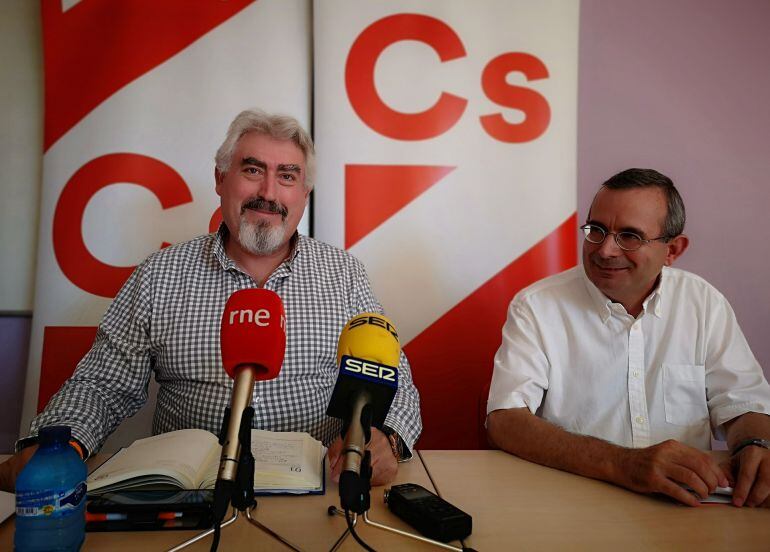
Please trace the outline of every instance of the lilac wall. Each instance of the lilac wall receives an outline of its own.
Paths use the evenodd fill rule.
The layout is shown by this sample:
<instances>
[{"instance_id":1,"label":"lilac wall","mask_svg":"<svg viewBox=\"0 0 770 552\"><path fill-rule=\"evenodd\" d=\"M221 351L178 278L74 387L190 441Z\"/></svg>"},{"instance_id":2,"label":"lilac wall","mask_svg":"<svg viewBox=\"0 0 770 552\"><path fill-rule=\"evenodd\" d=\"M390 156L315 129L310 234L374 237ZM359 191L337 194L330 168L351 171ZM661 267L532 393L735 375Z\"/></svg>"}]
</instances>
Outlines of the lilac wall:
<instances>
[{"instance_id":1,"label":"lilac wall","mask_svg":"<svg viewBox=\"0 0 770 552\"><path fill-rule=\"evenodd\" d=\"M691 239L690 248L675 265L703 276L723 292L730 301L747 338L766 374L770 375L770 249L765 218L770 202L770 31L770 3L766 0L742 0L738 2L703 0L581 0L579 97L578 190L579 221L584 219L597 186L610 175L629 167L652 167L671 177L683 194L688 216L686 232Z\"/></svg>"},{"instance_id":2,"label":"lilac wall","mask_svg":"<svg viewBox=\"0 0 770 552\"><path fill-rule=\"evenodd\" d=\"M24 389L26 365L32 319L28 316L18 316L0 315L0 383L0 414L0 454L11 452L15 441L18 437L23 393Z\"/></svg>"}]
</instances>

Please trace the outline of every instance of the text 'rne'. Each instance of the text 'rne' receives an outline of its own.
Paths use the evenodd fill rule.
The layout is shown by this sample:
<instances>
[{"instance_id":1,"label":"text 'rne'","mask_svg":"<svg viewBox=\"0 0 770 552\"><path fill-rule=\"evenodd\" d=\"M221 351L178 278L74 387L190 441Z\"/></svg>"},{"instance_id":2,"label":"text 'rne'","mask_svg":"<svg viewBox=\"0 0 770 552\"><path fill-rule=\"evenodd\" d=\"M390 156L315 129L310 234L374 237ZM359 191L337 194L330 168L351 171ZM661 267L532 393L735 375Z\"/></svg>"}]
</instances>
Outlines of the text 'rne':
<instances>
[{"instance_id":1,"label":"text 'rne'","mask_svg":"<svg viewBox=\"0 0 770 552\"><path fill-rule=\"evenodd\" d=\"M267 309L259 309L255 311L248 309L242 309L240 310L234 310L230 312L229 323L231 325L236 324L254 324L261 327L265 327L270 324L271 312ZM285 328L285 317L281 316L280 324L281 328Z\"/></svg>"}]
</instances>

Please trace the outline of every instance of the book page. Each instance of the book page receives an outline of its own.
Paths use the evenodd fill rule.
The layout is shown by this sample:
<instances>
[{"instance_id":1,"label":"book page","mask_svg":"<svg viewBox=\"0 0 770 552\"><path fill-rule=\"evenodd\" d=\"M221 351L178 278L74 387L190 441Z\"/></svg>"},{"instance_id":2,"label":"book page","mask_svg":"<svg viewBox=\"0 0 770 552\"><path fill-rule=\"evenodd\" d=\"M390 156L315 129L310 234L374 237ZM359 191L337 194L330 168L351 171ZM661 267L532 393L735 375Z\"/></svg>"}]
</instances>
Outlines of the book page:
<instances>
[{"instance_id":1,"label":"book page","mask_svg":"<svg viewBox=\"0 0 770 552\"><path fill-rule=\"evenodd\" d=\"M207 431L198 429L187 429L167 433L135 441L129 447L122 449L90 475L87 481L88 493L121 482L127 482L122 487L136 487L138 483L157 486L173 486L185 489L197 489L200 483L197 478L201 469L205 466L211 455L213 447L219 447L217 437Z\"/></svg>"},{"instance_id":2,"label":"book page","mask_svg":"<svg viewBox=\"0 0 770 552\"><path fill-rule=\"evenodd\" d=\"M206 460L201 466L196 475L196 479L199 489L214 489L217 480L222 453L222 447L219 443L217 438L216 446L212 447Z\"/></svg>"},{"instance_id":3,"label":"book page","mask_svg":"<svg viewBox=\"0 0 770 552\"><path fill-rule=\"evenodd\" d=\"M261 492L298 492L319 491L323 490L323 465L326 451L323 445L305 432L274 432L256 429L251 430L251 449L255 460L254 489ZM218 447L215 454L211 458L207 467L200 475L201 488L213 488L217 478L222 447Z\"/></svg>"},{"instance_id":4,"label":"book page","mask_svg":"<svg viewBox=\"0 0 770 552\"><path fill-rule=\"evenodd\" d=\"M252 430L252 452L255 458L255 468L254 487L259 490L320 490L323 486L323 463L325 452L323 445L306 433L284 432L271 432L259 430Z\"/></svg>"}]
</instances>

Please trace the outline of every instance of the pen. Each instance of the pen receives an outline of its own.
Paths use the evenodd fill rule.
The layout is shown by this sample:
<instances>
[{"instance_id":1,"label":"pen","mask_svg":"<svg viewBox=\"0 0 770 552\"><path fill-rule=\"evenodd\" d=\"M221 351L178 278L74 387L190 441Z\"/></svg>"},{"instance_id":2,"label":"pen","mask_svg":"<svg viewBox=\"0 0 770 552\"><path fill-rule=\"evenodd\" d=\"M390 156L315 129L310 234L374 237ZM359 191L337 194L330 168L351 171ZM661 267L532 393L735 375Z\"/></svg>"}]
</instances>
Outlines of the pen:
<instances>
[{"instance_id":1,"label":"pen","mask_svg":"<svg viewBox=\"0 0 770 552\"><path fill-rule=\"evenodd\" d=\"M86 522L116 521L129 520L129 515L125 513L96 513L86 512ZM159 520L171 520L183 517L183 512L159 512L155 518Z\"/></svg>"}]
</instances>

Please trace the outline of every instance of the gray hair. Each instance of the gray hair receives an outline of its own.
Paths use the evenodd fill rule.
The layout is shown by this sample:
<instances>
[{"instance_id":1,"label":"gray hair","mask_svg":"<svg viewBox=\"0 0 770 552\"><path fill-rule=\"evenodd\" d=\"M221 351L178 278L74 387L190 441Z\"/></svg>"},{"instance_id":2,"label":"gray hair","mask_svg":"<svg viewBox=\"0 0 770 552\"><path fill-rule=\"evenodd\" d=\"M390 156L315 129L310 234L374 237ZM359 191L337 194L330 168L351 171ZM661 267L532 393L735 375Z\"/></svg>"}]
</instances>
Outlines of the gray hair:
<instances>
[{"instance_id":1,"label":"gray hair","mask_svg":"<svg viewBox=\"0 0 770 552\"><path fill-rule=\"evenodd\" d=\"M266 135L277 140L290 140L300 148L305 158L305 166L304 185L307 191L312 191L315 168L315 151L312 139L295 118L286 115L270 114L258 109L244 110L237 115L229 126L225 140L216 152L215 161L217 170L222 173L227 172L230 168L234 151L240 138L250 132Z\"/></svg>"},{"instance_id":2,"label":"gray hair","mask_svg":"<svg viewBox=\"0 0 770 552\"><path fill-rule=\"evenodd\" d=\"M672 180L668 177L652 169L631 168L614 175L604 183L602 187L615 190L634 188L657 187L663 191L667 202L667 212L663 226L664 236L670 239L683 233L686 220L686 214L683 201Z\"/></svg>"}]
</instances>

